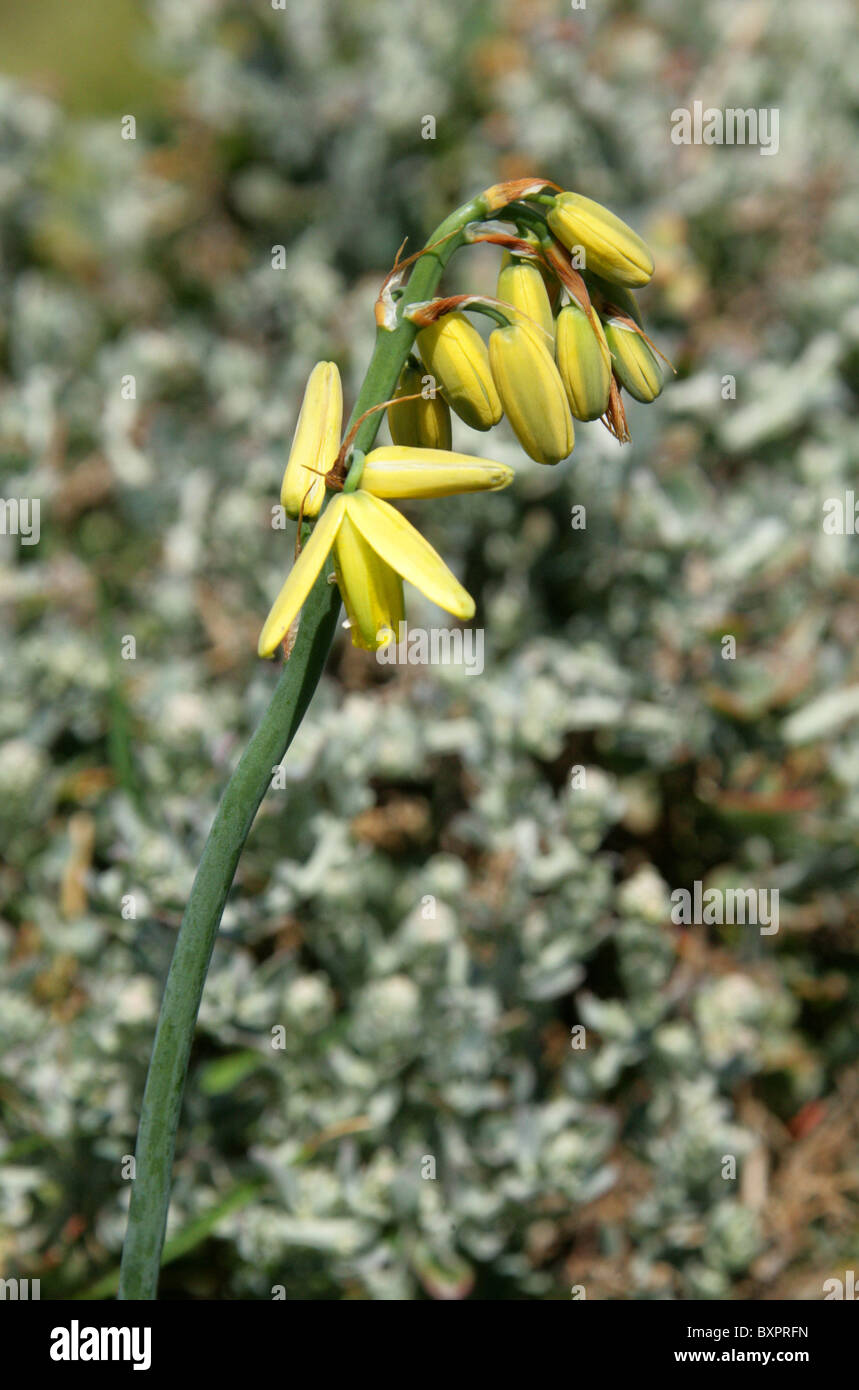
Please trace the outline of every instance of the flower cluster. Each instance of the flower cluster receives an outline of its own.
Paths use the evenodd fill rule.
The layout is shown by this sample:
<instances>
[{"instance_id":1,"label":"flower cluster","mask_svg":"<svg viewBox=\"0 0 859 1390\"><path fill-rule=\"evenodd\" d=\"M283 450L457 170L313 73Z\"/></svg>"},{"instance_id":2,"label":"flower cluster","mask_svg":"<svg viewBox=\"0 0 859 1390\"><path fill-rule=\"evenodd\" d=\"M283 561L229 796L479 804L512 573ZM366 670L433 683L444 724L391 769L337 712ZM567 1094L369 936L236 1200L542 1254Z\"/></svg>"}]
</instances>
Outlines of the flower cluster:
<instances>
[{"instance_id":1,"label":"flower cluster","mask_svg":"<svg viewBox=\"0 0 859 1390\"><path fill-rule=\"evenodd\" d=\"M574 422L601 419L622 443L629 437L621 390L643 402L653 401L662 391L663 377L657 353L643 329L640 311L632 291L647 284L653 272L653 258L642 239L615 215L592 200L572 192L545 193L546 184L522 181L486 193L507 203L503 223L479 224L470 231L470 241L490 241L507 248L493 301L465 295L414 305L406 313L418 326L417 345L425 371L437 382L441 400L407 417L401 408L389 412L392 432L399 442L418 444L450 433L448 407L474 429L487 430L505 414L525 452L540 464L557 464L574 448ZM487 345L467 317L465 310L487 313L498 321ZM401 383L403 394L412 393L421 379L419 365L413 358Z\"/></svg>"},{"instance_id":2,"label":"flower cluster","mask_svg":"<svg viewBox=\"0 0 859 1390\"><path fill-rule=\"evenodd\" d=\"M410 354L386 410L393 444L367 453L349 448L354 430L341 446L342 390L336 364L318 363L309 379L280 495L287 514L306 522L318 517L328 494L334 494L301 551L267 619L258 643L261 656L272 656L288 634L330 554L355 645L373 650L391 641L403 617L403 578L461 620L474 616L474 602L432 547L386 499L427 498L506 487L514 471L501 463L451 452L451 409L470 427L485 432L506 416L525 452L540 464L558 464L574 447L574 422L600 419L622 443L629 438L621 390L646 403L658 397L664 383L657 355L643 329L633 290L649 282L654 260L642 239L616 216L592 200L541 181L521 180L487 190L478 201L483 217L465 227L464 241L490 241L505 249L495 299L466 295L415 302L397 311L403 267L396 265L380 293L379 330L394 330L405 318L415 324L417 356ZM466 312L486 313L497 322L486 344Z\"/></svg>"}]
</instances>

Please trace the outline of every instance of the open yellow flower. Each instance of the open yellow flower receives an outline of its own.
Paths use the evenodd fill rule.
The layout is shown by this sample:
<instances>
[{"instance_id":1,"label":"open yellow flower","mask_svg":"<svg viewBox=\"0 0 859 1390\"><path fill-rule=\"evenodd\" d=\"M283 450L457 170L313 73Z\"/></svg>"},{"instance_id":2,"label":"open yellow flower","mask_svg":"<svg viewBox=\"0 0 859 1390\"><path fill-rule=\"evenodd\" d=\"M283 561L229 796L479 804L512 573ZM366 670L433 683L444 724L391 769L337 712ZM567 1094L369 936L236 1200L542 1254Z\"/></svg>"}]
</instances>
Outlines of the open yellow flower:
<instances>
[{"instance_id":1,"label":"open yellow flower","mask_svg":"<svg viewBox=\"0 0 859 1390\"><path fill-rule=\"evenodd\" d=\"M353 645L372 651L386 644L399 632L399 624L405 620L403 585L401 575L378 555L349 514L348 500L357 494L347 494L347 505L338 529L333 552L336 578L347 614Z\"/></svg>"},{"instance_id":2,"label":"open yellow flower","mask_svg":"<svg viewBox=\"0 0 859 1390\"><path fill-rule=\"evenodd\" d=\"M350 623L353 644L373 651L393 639L403 618L402 580L409 581L435 603L461 619L471 619L476 608L471 597L424 537L383 497L430 497L505 486L512 480L513 471L501 463L435 450L407 449L394 446L371 451L365 462L360 489L337 494L324 510L273 605L259 638L259 655L272 657L294 622L332 550L337 580Z\"/></svg>"}]
</instances>

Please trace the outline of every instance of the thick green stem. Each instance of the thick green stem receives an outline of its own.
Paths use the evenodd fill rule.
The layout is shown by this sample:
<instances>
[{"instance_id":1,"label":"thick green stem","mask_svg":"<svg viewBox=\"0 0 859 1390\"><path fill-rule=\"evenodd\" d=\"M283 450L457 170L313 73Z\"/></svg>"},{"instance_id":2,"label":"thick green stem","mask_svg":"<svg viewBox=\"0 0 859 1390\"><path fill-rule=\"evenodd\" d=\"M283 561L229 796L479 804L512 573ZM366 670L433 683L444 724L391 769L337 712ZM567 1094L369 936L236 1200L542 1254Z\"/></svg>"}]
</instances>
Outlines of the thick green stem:
<instances>
[{"instance_id":1,"label":"thick green stem","mask_svg":"<svg viewBox=\"0 0 859 1390\"><path fill-rule=\"evenodd\" d=\"M141 1109L129 1219L122 1257L119 1298L129 1300L155 1299L169 1204L173 1158L187 1070L199 1007L220 921L244 844L273 774L295 735L321 676L336 629L341 597L322 572L304 608L293 651L283 670L269 706L226 787L207 840L181 924L167 977ZM462 241L465 224L487 215L479 198L455 211L436 231L427 244L441 243L417 259L398 307L398 325L391 330L379 328L374 352L349 424L370 408L390 398L416 336L416 326L401 317L405 306L433 296L445 265ZM369 450L380 426L382 411L368 415L356 432L354 447Z\"/></svg>"}]
</instances>

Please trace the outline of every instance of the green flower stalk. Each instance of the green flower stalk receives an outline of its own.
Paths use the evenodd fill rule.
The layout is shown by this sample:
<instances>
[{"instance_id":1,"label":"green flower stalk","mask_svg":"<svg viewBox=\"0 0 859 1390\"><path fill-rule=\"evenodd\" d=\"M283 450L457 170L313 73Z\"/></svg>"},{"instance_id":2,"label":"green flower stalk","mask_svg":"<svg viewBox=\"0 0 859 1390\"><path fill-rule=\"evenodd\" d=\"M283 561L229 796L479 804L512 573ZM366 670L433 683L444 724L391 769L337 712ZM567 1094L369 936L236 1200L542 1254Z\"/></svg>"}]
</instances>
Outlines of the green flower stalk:
<instances>
[{"instance_id":1,"label":"green flower stalk","mask_svg":"<svg viewBox=\"0 0 859 1390\"><path fill-rule=\"evenodd\" d=\"M474 601L425 539L394 505L399 500L498 490L513 480L507 464L451 451L448 406L473 428L486 431L499 422L504 409L524 449L543 464L560 462L574 446L570 405L588 419L604 401L606 361L593 355L600 343L597 310L604 316L613 365L604 422L620 440L627 437L620 383L643 400L657 392L646 339L625 330L616 313L631 315L628 286L644 283L653 267L646 248L629 228L580 195L550 193L548 180L524 179L495 186L450 214L419 252L393 267L376 302L376 345L342 442L342 389L336 364L320 362L310 375L283 481L281 504L298 521L299 553L261 631L259 655L287 657L268 707L225 789L204 848L168 972L140 1113L135 1169L119 1285L119 1299L155 1299L167 1218L177 1129L198 1011L220 921L244 845L261 802L309 706L325 665L344 602L354 645L373 651L391 640L404 616L403 579L464 620L475 613ZM499 300L434 299L444 268L457 249L476 241L494 242L514 258L499 282ZM600 301L593 307L585 280L571 265L563 244L573 233L588 241L589 271L605 277L594 290ZM483 310L500 322L487 347L463 310ZM552 303L577 303L576 319L560 310L559 369L553 359ZM433 401L401 399L418 396L426 374L436 377L440 397ZM394 443L373 448L386 407Z\"/></svg>"}]
</instances>

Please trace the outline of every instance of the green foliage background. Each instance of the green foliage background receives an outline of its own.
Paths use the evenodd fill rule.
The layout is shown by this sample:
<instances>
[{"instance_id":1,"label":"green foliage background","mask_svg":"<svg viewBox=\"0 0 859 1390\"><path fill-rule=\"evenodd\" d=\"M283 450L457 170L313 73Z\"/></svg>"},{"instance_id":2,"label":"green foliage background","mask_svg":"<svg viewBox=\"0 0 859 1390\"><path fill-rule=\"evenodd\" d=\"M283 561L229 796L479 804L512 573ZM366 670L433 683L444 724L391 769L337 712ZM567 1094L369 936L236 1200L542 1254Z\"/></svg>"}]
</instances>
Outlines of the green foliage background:
<instances>
[{"instance_id":1,"label":"green foliage background","mask_svg":"<svg viewBox=\"0 0 859 1390\"><path fill-rule=\"evenodd\" d=\"M653 407L629 406L633 443L621 450L598 425L580 426L573 460L554 470L531 465L504 430L457 440L517 465L517 485L502 495L414 505L412 514L465 578L486 632L486 673L381 666L342 643L243 858L204 999L179 1145L164 1298L366 1298L561 1299L583 1284L589 1298L814 1298L857 1260L857 826L859 822L857 539L823 532L823 503L854 484L859 373L859 196L855 165L859 40L847 0L605 3L288 0L281 12L265 1L156 0L144 14L104 3L101 32L77 28L78 7L39 5L6 55L0 87L0 494L41 499L41 543L0 535L0 1040L0 1273L42 1278L42 1297L108 1295L124 1228L136 1119L162 981L196 862L223 783L264 706L276 674L254 657L257 630L290 562L291 540L269 524L302 387L315 359L336 358L353 399L372 347L374 294L404 236L413 250L450 208L498 179L537 173L608 203L648 238L658 267L642 306L678 375ZM668 894L694 883L779 889L780 931L671 925ZM670 112L692 103L780 110L780 151L672 145ZM492 292L497 256L477 249L457 256L449 285ZM440 615L412 594L409 620L430 627ZM137 140L119 138L123 114L137 115ZM571 506L585 504L587 530L570 528ZM737 660L722 660L723 635L737 637ZM585 1052L569 1046L578 1023L589 1030ZM4 5L0 33L18 32Z\"/></svg>"}]
</instances>

